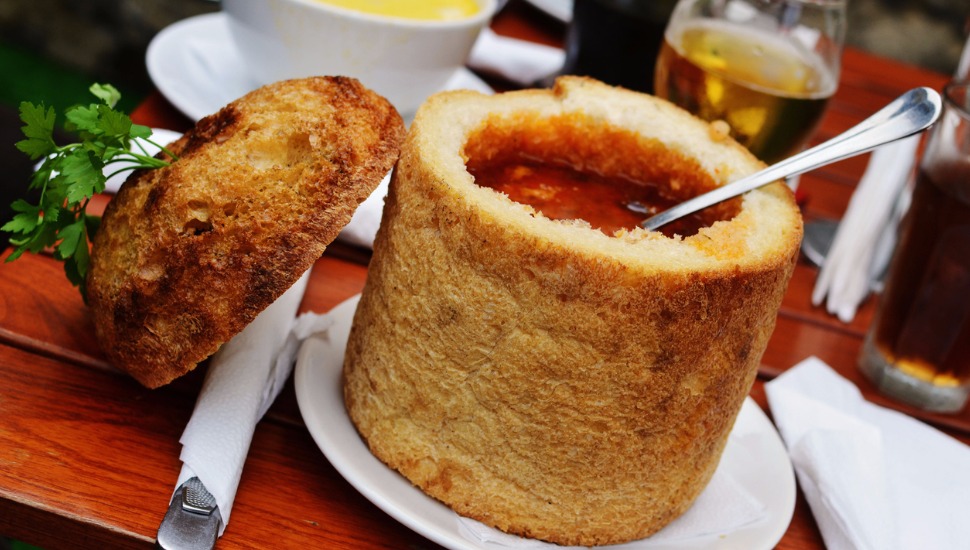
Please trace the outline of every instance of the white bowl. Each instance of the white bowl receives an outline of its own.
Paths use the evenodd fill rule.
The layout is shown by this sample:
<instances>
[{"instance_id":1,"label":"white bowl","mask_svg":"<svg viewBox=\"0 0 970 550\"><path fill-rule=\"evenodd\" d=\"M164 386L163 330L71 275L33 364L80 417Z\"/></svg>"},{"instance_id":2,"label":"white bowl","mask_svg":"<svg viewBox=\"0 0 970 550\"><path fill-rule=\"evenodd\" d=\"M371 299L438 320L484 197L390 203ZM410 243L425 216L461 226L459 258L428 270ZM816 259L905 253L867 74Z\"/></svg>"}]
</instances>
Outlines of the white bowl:
<instances>
[{"instance_id":1,"label":"white bowl","mask_svg":"<svg viewBox=\"0 0 970 550\"><path fill-rule=\"evenodd\" d=\"M464 63L480 31L496 10L496 0L476 0L480 9L473 16L459 20L427 21L372 15L332 6L313 0L222 0L223 11L228 15L230 32L253 79L260 85L284 79L320 75L352 76L386 98L404 115L412 114L427 97L443 88L446 82Z\"/></svg>"}]
</instances>

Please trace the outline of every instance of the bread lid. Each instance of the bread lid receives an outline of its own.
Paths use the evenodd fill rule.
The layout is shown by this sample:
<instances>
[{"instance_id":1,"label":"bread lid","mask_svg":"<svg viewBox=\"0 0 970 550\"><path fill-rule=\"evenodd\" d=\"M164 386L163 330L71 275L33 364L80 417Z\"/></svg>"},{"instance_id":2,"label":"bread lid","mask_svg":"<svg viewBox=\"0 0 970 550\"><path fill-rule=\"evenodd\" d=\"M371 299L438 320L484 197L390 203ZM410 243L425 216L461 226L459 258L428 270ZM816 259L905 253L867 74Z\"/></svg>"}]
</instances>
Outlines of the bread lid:
<instances>
[{"instance_id":1,"label":"bread lid","mask_svg":"<svg viewBox=\"0 0 970 550\"><path fill-rule=\"evenodd\" d=\"M386 100L361 85L357 80L341 77L319 77L277 82L251 92L208 117L168 147L180 158L165 168L133 173L108 205L93 245L87 297L99 342L109 360L148 387L159 387L192 369L240 331L307 271L395 163L405 130L400 116Z\"/></svg>"}]
</instances>

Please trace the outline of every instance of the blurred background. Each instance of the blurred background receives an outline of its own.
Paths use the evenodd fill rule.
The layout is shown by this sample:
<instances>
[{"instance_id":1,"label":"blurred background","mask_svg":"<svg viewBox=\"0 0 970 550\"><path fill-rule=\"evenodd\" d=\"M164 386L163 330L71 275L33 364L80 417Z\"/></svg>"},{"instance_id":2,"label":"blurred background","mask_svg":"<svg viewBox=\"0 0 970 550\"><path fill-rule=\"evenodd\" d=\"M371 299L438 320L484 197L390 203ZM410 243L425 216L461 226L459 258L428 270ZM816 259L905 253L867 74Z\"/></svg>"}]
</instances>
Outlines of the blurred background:
<instances>
[{"instance_id":1,"label":"blurred background","mask_svg":"<svg viewBox=\"0 0 970 550\"><path fill-rule=\"evenodd\" d=\"M207 0L1 0L0 5L0 159L7 173L0 183L0 223L9 219L12 193L21 193L31 169L30 162L12 147L22 137L16 109L21 101L43 102L60 112L71 104L92 101L87 89L92 82L110 82L122 91L121 107L129 112L153 89L144 62L147 45L159 30L178 20L219 9L219 1ZM948 74L955 70L970 21L970 0L848 0L849 19L847 45ZM510 0L504 9L517 9L529 17L546 18L548 25L562 25L531 5L528 0ZM6 234L0 234L0 250L6 244Z\"/></svg>"},{"instance_id":2,"label":"blurred background","mask_svg":"<svg viewBox=\"0 0 970 550\"><path fill-rule=\"evenodd\" d=\"M24 99L44 99L55 107L78 97L87 101L87 86L94 80L110 82L121 88L126 105L136 104L151 87L144 64L145 49L156 32L175 21L219 9L219 2L210 0L3 0L0 9L0 102L14 106ZM966 34L970 10L969 0L848 0L849 20L847 44L909 63L947 73L954 71ZM516 4L528 4L527 0L511 0L510 9ZM535 10L536 17L546 17L542 12Z\"/></svg>"}]
</instances>

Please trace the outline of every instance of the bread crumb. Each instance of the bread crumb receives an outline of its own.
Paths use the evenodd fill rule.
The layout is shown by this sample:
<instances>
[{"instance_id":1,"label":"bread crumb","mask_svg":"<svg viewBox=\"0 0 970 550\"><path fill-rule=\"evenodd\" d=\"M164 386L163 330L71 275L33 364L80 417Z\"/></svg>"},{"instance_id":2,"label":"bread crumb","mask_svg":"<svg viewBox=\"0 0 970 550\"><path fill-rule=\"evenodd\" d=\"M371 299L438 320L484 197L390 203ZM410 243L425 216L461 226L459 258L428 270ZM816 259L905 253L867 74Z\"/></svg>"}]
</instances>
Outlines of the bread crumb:
<instances>
[{"instance_id":1,"label":"bread crumb","mask_svg":"<svg viewBox=\"0 0 970 550\"><path fill-rule=\"evenodd\" d=\"M724 141L730 134L730 126L725 120L714 120L709 125L709 135L712 140L716 142Z\"/></svg>"},{"instance_id":2,"label":"bread crumb","mask_svg":"<svg viewBox=\"0 0 970 550\"><path fill-rule=\"evenodd\" d=\"M637 226L631 230L621 229L614 233L614 237L618 238L625 242L633 244L643 241L665 240L667 237L659 231L649 231L639 226ZM681 240L678 238L674 238L674 240Z\"/></svg>"}]
</instances>

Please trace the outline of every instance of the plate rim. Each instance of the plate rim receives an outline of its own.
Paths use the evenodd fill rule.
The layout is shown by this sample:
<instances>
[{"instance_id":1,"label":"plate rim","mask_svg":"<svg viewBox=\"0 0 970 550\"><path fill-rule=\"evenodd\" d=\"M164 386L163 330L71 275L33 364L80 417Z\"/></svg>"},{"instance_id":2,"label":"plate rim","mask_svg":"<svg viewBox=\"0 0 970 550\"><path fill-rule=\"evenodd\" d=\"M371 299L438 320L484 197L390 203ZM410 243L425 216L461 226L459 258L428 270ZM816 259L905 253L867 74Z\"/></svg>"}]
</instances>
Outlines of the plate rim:
<instances>
[{"instance_id":1,"label":"plate rim","mask_svg":"<svg viewBox=\"0 0 970 550\"><path fill-rule=\"evenodd\" d=\"M335 318L328 331L309 336L299 350L294 371L294 385L299 409L312 438L324 456L344 479L373 504L410 529L442 546L458 550L477 550L504 547L484 541L477 543L463 536L458 532L444 532L413 509L404 509L388 496L386 488L361 480L357 470L361 469L360 464L349 460L348 451L335 448L332 431L333 426L321 424L320 418L324 416L319 410L321 397L335 399L337 403L330 403L330 412L339 412L334 422L345 422L344 433L348 427L367 456L383 470L379 475L390 474L409 487L422 506L433 504L437 512L455 513L444 504L428 496L402 476L375 458L350 421L343 401L342 380L342 361L346 338L360 294L356 294L328 312ZM788 529L794 513L796 494L796 481L793 467L780 436L767 416L751 397L747 396L739 416L748 415L747 422L753 423L764 438L760 440L772 448L772 455L777 462L775 475L781 475L782 487L775 487L774 510L764 501L768 515L733 532L757 538L767 548L773 548ZM323 376L326 383L326 368L335 368L337 375L330 374L329 393L322 396L314 394L313 375ZM690 540L660 541L656 548L696 548L702 538ZM329 367L315 357L320 349L340 354L339 367ZM331 340L332 350L322 348L321 339ZM641 540L623 544L635 544Z\"/></svg>"},{"instance_id":2,"label":"plate rim","mask_svg":"<svg viewBox=\"0 0 970 550\"><path fill-rule=\"evenodd\" d=\"M188 42L178 39L183 35L195 31L204 30L210 34L210 38L224 36L226 41L231 40L225 13L218 11L188 17L175 22L162 29L152 38L146 51L146 67L150 78L157 89L169 102L190 119L196 121L215 112L204 112L210 109L199 105L188 95L180 92L178 87L173 85L168 71L165 67L172 57L182 52ZM241 91L241 95L248 91ZM227 92L227 96L234 94Z\"/></svg>"},{"instance_id":3,"label":"plate rim","mask_svg":"<svg viewBox=\"0 0 970 550\"><path fill-rule=\"evenodd\" d=\"M194 122L214 113L230 102L259 87L258 83L245 74L245 66L233 44L227 15L221 11L191 16L168 25L156 34L150 42L145 55L146 67L151 81L164 98L183 114ZM211 66L218 67L221 72L214 76L224 88L209 101L200 98L209 86L202 86L198 81L190 82L186 71L176 76L170 66L174 59L187 52L186 48L193 42L184 38L201 35L206 39L220 44L220 48L208 50L203 53ZM463 88L475 90L485 93L495 93L489 85L465 66L460 66L449 80L444 89ZM195 92L186 92L180 83L187 83ZM401 113L407 123L414 113Z\"/></svg>"}]
</instances>

